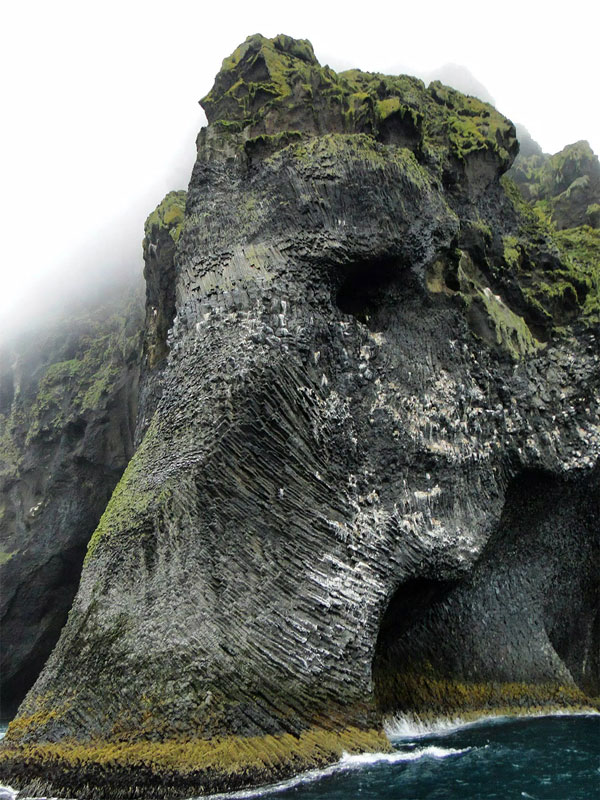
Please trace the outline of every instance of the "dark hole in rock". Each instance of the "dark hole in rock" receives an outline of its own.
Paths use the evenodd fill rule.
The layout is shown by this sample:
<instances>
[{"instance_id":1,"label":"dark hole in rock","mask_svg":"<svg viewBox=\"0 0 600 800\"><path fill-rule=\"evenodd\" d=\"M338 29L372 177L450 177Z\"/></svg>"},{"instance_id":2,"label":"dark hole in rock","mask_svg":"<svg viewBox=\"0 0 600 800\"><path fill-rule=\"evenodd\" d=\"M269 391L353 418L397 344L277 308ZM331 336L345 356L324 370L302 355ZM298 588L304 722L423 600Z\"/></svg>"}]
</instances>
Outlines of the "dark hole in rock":
<instances>
[{"instance_id":1,"label":"dark hole in rock","mask_svg":"<svg viewBox=\"0 0 600 800\"><path fill-rule=\"evenodd\" d=\"M600 469L567 479L538 470L522 470L508 483L502 516L469 574L455 582L424 579L408 580L397 589L382 617L372 665L373 685L378 706L384 715L407 712L442 714L496 707L529 706L555 702L549 688L555 680L596 697L600 683L599 642L600 631L598 518L600 514Z\"/></svg>"},{"instance_id":2,"label":"dark hole in rock","mask_svg":"<svg viewBox=\"0 0 600 800\"><path fill-rule=\"evenodd\" d=\"M439 580L427 578L413 578L402 584L393 595L382 618L379 630L372 667L372 672L376 702L381 710L385 713L398 710L398 683L402 681L403 671L411 665L405 664L405 659L397 650L397 644L411 628L419 625L432 607L442 602L456 585L456 581Z\"/></svg>"},{"instance_id":3,"label":"dark hole in rock","mask_svg":"<svg viewBox=\"0 0 600 800\"><path fill-rule=\"evenodd\" d=\"M397 306L401 296L403 286L406 282L407 271L398 259L385 259L376 261L357 263L344 268L341 272L341 281L338 286L335 298L336 305L344 313L353 315L361 322L373 330L377 330L385 327L386 315Z\"/></svg>"},{"instance_id":4,"label":"dark hole in rock","mask_svg":"<svg viewBox=\"0 0 600 800\"><path fill-rule=\"evenodd\" d=\"M401 147L405 147L415 151L420 149L421 141L421 134L419 128L408 112L397 112L392 114L380 124L378 139L384 144L391 144Z\"/></svg>"},{"instance_id":5,"label":"dark hole in rock","mask_svg":"<svg viewBox=\"0 0 600 800\"><path fill-rule=\"evenodd\" d=\"M83 437L85 433L87 424L84 418L77 418L68 422L63 430L64 444L69 445L75 445L79 439Z\"/></svg>"},{"instance_id":6,"label":"dark hole in rock","mask_svg":"<svg viewBox=\"0 0 600 800\"><path fill-rule=\"evenodd\" d=\"M444 276L445 282L448 288L452 291L456 292L460 291L460 284L457 273L457 264L449 264L448 269L445 270Z\"/></svg>"}]
</instances>

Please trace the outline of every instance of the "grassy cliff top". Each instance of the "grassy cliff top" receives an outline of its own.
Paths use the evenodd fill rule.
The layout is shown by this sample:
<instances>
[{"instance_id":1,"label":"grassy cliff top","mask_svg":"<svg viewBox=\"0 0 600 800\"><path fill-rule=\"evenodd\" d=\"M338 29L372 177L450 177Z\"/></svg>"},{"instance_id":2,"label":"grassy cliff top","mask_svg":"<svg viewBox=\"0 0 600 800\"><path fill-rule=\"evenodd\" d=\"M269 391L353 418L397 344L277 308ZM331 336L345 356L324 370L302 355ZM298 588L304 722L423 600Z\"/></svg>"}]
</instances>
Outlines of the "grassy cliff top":
<instances>
[{"instance_id":1,"label":"grassy cliff top","mask_svg":"<svg viewBox=\"0 0 600 800\"><path fill-rule=\"evenodd\" d=\"M407 76L390 76L353 69L340 73L318 63L310 42L282 35L269 39L257 34L249 37L223 62L212 89L201 101L210 124L232 132L244 132L247 138L293 130L311 134L334 133L368 133L385 142L400 143L415 149L441 148L460 160L475 152L492 153L498 158L502 170L508 169L518 150L514 126L490 105L435 82L427 88L421 80Z\"/></svg>"},{"instance_id":2,"label":"grassy cliff top","mask_svg":"<svg viewBox=\"0 0 600 800\"><path fill-rule=\"evenodd\" d=\"M175 190L169 192L146 219L144 227L144 239L143 246L145 252L152 238L156 236L157 230L166 230L174 241L177 242L181 234L185 212L186 196L186 190Z\"/></svg>"}]
</instances>

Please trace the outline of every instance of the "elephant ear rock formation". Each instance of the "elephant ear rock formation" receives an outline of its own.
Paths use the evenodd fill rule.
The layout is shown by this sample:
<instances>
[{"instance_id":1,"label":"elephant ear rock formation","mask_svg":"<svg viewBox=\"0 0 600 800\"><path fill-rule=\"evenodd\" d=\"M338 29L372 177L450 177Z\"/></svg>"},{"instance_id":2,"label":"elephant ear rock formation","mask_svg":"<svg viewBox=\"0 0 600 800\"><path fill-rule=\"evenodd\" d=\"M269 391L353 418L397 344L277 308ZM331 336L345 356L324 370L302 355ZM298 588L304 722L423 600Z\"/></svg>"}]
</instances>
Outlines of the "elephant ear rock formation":
<instances>
[{"instance_id":1,"label":"elephant ear rock formation","mask_svg":"<svg viewBox=\"0 0 600 800\"><path fill-rule=\"evenodd\" d=\"M580 227L577 250L568 250L548 221L529 206L505 174L519 149L513 125L490 106L442 85L351 70L340 74L319 65L308 41L251 36L224 63L204 104L210 125L201 131L181 229L176 231L172 280L148 317L147 350L165 361L145 407L144 435L91 540L77 597L57 646L8 731L0 771L16 785L80 797L178 796L262 782L334 760L343 752L386 747L381 721L387 713L464 713L544 706L589 707L598 691L599 301L597 242L593 228ZM170 215L166 207L157 212L155 235ZM154 289L164 284L150 265Z\"/></svg>"}]
</instances>

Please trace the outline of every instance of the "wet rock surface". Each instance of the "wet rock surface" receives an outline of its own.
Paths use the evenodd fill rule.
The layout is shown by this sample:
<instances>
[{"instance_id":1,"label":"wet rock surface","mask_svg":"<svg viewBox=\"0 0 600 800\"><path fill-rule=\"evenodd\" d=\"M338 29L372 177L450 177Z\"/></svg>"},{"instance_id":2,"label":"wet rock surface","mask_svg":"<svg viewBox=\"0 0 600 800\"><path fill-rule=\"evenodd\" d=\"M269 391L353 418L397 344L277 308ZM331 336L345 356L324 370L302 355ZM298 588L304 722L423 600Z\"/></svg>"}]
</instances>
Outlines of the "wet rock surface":
<instances>
[{"instance_id":1,"label":"wet rock surface","mask_svg":"<svg viewBox=\"0 0 600 800\"><path fill-rule=\"evenodd\" d=\"M438 84L350 71L339 76L317 64L308 42L251 37L225 63L205 104L210 125L198 137L198 157L187 194L185 220L174 252L174 307L159 297L157 318L173 320L166 340L156 324L151 345L165 359L147 407L144 435L91 540L77 597L60 641L7 733L3 772L20 780L24 762L55 764L51 788L83 785L74 763L94 775L114 742L124 749L112 755L114 796L134 796L125 748L154 776L169 772L173 792L190 793L191 762L164 757L167 744L235 742L235 755L223 753L193 779L199 791L249 784L281 773L273 760L285 735L300 743L282 758L296 770L335 757L348 729L380 730L383 712L422 708L423 696L402 691L403 676L498 687L494 695L463 694L463 706L500 708L514 701L559 705L588 704L598 685L598 586L597 469L600 435L597 261L572 261L504 177L517 150L513 126L489 106ZM259 769L242 760L238 737L252 741ZM66 738L88 747L80 757L59 748ZM315 731L337 740L300 749ZM550 603L543 593L549 580L558 587ZM492 656L496 640L507 650L504 660ZM83 795L99 796L99 784L90 781Z\"/></svg>"}]
</instances>

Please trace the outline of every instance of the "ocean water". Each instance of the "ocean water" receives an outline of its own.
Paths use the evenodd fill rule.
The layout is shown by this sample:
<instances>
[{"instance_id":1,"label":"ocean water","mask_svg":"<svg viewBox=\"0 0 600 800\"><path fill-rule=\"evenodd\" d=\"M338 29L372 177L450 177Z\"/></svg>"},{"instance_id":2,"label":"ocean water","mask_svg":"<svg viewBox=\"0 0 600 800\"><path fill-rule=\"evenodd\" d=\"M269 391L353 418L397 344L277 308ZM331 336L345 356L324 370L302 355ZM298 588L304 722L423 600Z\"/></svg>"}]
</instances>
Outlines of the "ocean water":
<instances>
[{"instance_id":1,"label":"ocean water","mask_svg":"<svg viewBox=\"0 0 600 800\"><path fill-rule=\"evenodd\" d=\"M458 721L441 723L432 729L411 721L399 720L389 725L388 732L395 749L389 754L377 753L343 757L340 762L325 769L308 772L277 785L227 794L213 795L211 800L250 800L254 798L297 800L520 800L600 800L600 715L581 714L515 718L495 718L467 724ZM0 799L12 800L14 793L0 790Z\"/></svg>"}]
</instances>

